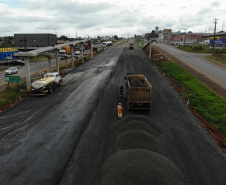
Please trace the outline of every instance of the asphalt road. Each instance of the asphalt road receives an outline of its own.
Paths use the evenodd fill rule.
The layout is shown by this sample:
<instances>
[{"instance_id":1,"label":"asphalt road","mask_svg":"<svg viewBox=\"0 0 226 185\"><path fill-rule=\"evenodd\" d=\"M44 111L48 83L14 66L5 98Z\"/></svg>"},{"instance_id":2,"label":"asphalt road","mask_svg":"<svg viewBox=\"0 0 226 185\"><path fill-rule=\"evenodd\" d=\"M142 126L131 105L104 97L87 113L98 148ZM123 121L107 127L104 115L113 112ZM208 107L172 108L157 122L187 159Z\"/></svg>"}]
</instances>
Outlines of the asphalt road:
<instances>
[{"instance_id":1,"label":"asphalt road","mask_svg":"<svg viewBox=\"0 0 226 185\"><path fill-rule=\"evenodd\" d=\"M29 64L30 70L30 74L34 73L41 70L45 68L49 68L49 66L48 59L47 61L37 62L29 63L30 65ZM4 83L5 83L5 76L4 71L9 67L11 66L1 66L0 69L0 85ZM25 70L25 66L16 66L18 69L18 73L16 73L10 76L16 76L25 77L26 75ZM56 65L56 59L51 59L51 66ZM101 44L96 45L95 47L99 48L103 45ZM90 50L85 50L84 53L85 54L89 53ZM81 57L81 55L74 55L74 57ZM65 61L60 59L62 57L59 57L59 62ZM69 61L72 58L68 58Z\"/></svg>"},{"instance_id":2,"label":"asphalt road","mask_svg":"<svg viewBox=\"0 0 226 185\"><path fill-rule=\"evenodd\" d=\"M110 128L111 124L118 120L116 107L120 101L124 109L123 116L132 114L145 115L164 128L161 140L163 147L161 154L175 162L182 172L184 177L184 181L186 185L201 185L199 184L211 185L215 184L222 185L226 182L226 159L224 154L193 115L177 93L172 88L169 83L153 65L149 63L147 58L142 50L136 46L134 50L128 50L128 47L119 46L110 48L98 55L93 59L78 67L73 70L63 78L63 86L55 90L53 94L42 97L30 97L22 101L13 107L0 114L0 144L1 148L0 153L0 184L5 185L16 185L32 184L39 185L47 184L52 185L59 184L99 185L102 165L106 158L115 152L111 139ZM153 87L153 102L149 111L128 111L126 103L126 98L121 99L119 93L119 85L125 85L124 75L128 72L145 72Z\"/></svg>"},{"instance_id":3,"label":"asphalt road","mask_svg":"<svg viewBox=\"0 0 226 185\"><path fill-rule=\"evenodd\" d=\"M215 64L204 59L204 56L211 55L209 54L203 54L189 53L168 45L160 43L159 43L155 45L166 51L172 55L179 59L188 65L211 80L219 85L225 89L226 89L226 69L223 68L218 65Z\"/></svg>"}]
</instances>

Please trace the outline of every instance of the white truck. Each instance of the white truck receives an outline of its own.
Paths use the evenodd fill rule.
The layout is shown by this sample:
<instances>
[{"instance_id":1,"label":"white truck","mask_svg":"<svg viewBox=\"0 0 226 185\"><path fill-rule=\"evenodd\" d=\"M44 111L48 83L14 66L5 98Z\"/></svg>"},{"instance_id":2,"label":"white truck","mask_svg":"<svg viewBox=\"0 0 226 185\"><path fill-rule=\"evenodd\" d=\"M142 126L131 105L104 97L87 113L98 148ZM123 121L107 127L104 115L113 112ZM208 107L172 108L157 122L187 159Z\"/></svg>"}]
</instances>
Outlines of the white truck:
<instances>
[{"instance_id":1,"label":"white truck","mask_svg":"<svg viewBox=\"0 0 226 185\"><path fill-rule=\"evenodd\" d=\"M63 83L61 76L56 72L52 73L46 73L43 75L39 75L41 76L34 79L33 80L31 87L31 95L46 95L46 93L52 93L55 88L62 85L62 81Z\"/></svg>"},{"instance_id":2,"label":"white truck","mask_svg":"<svg viewBox=\"0 0 226 185\"><path fill-rule=\"evenodd\" d=\"M109 46L112 46L112 41L106 41L108 42L103 42L103 47L105 48Z\"/></svg>"}]
</instances>

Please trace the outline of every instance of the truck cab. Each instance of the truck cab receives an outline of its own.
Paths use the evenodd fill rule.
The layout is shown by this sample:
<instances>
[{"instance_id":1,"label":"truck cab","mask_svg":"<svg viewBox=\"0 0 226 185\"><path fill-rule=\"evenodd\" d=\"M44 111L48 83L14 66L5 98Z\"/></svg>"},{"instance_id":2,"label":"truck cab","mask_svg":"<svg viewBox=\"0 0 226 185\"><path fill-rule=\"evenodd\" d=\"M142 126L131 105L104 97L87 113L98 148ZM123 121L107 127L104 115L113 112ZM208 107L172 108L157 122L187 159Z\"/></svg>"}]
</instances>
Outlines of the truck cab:
<instances>
[{"instance_id":1,"label":"truck cab","mask_svg":"<svg viewBox=\"0 0 226 185\"><path fill-rule=\"evenodd\" d=\"M34 79L34 80L31 86L31 94L34 95L45 95L46 93L47 92L52 93L55 88L62 85L62 79L59 73L55 72L53 73L45 73L45 74L38 77Z\"/></svg>"},{"instance_id":2,"label":"truck cab","mask_svg":"<svg viewBox=\"0 0 226 185\"><path fill-rule=\"evenodd\" d=\"M134 44L132 43L129 44L129 49L132 49L130 50L134 49Z\"/></svg>"}]
</instances>

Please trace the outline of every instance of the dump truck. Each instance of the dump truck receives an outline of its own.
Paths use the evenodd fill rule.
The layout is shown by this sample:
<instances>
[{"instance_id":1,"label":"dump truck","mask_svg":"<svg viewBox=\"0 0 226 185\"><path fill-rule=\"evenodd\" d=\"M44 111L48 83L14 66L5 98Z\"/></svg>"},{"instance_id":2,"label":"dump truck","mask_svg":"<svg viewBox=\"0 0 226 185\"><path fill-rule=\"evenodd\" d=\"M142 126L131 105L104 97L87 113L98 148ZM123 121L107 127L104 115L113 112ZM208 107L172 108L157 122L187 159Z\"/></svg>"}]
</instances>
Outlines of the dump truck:
<instances>
[{"instance_id":1,"label":"dump truck","mask_svg":"<svg viewBox=\"0 0 226 185\"><path fill-rule=\"evenodd\" d=\"M65 46L64 48L63 46L61 50L65 50L66 52L66 54L71 54L71 47L69 46Z\"/></svg>"},{"instance_id":2,"label":"dump truck","mask_svg":"<svg viewBox=\"0 0 226 185\"><path fill-rule=\"evenodd\" d=\"M42 74L38 77L33 79L33 81L31 87L31 95L35 96L36 95L46 95L48 93L52 93L56 87L61 86L62 84L62 79L59 73L55 72L53 73L48 73Z\"/></svg>"},{"instance_id":3,"label":"dump truck","mask_svg":"<svg viewBox=\"0 0 226 185\"><path fill-rule=\"evenodd\" d=\"M132 43L129 44L129 49L133 50L134 48L134 44Z\"/></svg>"},{"instance_id":4,"label":"dump truck","mask_svg":"<svg viewBox=\"0 0 226 185\"><path fill-rule=\"evenodd\" d=\"M152 102L152 86L145 76L145 73L127 73L126 77L125 78L126 82L127 96L128 109L149 109Z\"/></svg>"}]
</instances>

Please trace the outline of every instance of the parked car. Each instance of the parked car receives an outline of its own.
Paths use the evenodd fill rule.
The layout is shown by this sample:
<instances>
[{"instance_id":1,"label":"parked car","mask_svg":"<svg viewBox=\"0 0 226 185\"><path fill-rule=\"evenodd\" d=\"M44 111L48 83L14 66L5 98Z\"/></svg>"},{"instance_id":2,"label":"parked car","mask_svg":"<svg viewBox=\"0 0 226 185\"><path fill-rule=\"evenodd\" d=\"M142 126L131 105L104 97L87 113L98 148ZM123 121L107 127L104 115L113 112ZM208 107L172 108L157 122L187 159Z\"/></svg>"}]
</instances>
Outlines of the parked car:
<instances>
[{"instance_id":1,"label":"parked car","mask_svg":"<svg viewBox=\"0 0 226 185\"><path fill-rule=\"evenodd\" d=\"M5 75L8 75L13 74L18 72L18 69L15 67L11 67L9 68L5 71Z\"/></svg>"},{"instance_id":2,"label":"parked car","mask_svg":"<svg viewBox=\"0 0 226 185\"><path fill-rule=\"evenodd\" d=\"M82 53L80 51L76 51L75 50L74 55L80 55Z\"/></svg>"},{"instance_id":3,"label":"parked car","mask_svg":"<svg viewBox=\"0 0 226 185\"><path fill-rule=\"evenodd\" d=\"M73 50L76 51L82 51L77 47Z\"/></svg>"},{"instance_id":4,"label":"parked car","mask_svg":"<svg viewBox=\"0 0 226 185\"><path fill-rule=\"evenodd\" d=\"M25 62L21 60L13 60L12 63L13 66L19 65L20 66L24 66L25 64Z\"/></svg>"}]
</instances>

